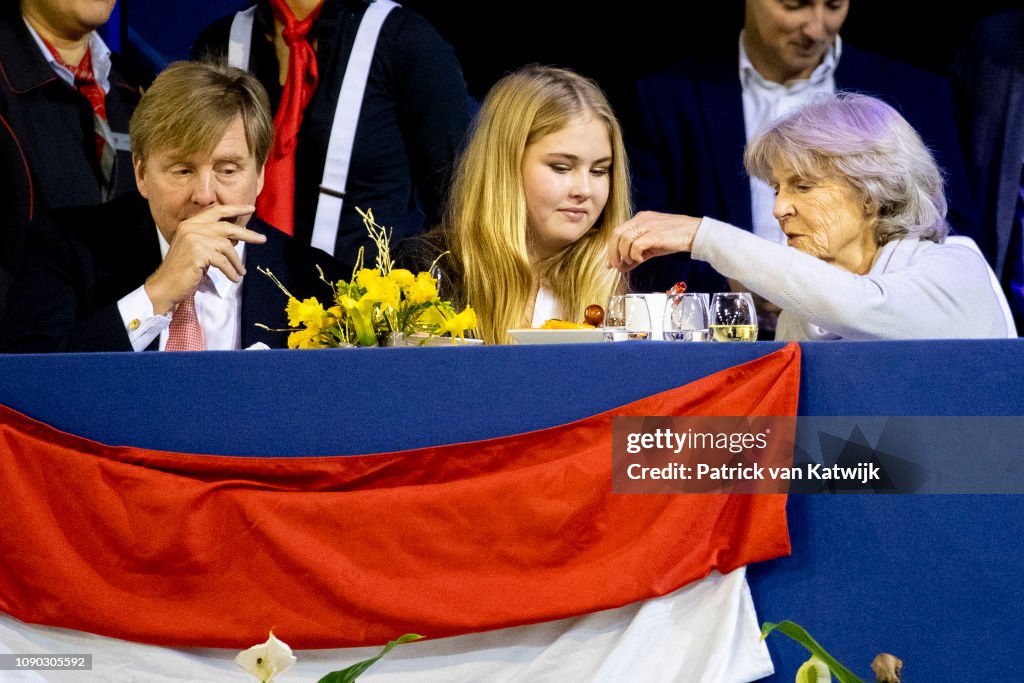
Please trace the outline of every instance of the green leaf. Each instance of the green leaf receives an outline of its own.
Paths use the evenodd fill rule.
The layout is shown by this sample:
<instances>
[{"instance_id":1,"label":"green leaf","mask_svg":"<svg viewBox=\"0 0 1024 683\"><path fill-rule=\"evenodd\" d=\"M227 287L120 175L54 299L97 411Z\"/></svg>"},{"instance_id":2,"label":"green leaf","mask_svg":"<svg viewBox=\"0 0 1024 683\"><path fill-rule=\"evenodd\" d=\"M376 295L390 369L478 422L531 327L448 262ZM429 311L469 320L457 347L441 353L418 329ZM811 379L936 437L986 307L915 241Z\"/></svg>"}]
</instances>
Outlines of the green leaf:
<instances>
[{"instance_id":1,"label":"green leaf","mask_svg":"<svg viewBox=\"0 0 1024 683\"><path fill-rule=\"evenodd\" d=\"M831 673L842 683L865 683L832 657L820 644L815 641L803 627L789 620L775 624L768 622L763 623L761 639L765 639L772 631L777 630L805 647L809 652L827 665Z\"/></svg>"},{"instance_id":2,"label":"green leaf","mask_svg":"<svg viewBox=\"0 0 1024 683\"><path fill-rule=\"evenodd\" d=\"M381 651L374 657L357 663L343 670L333 672L329 673L321 678L317 683L350 683L355 680L370 667L398 645L421 639L423 636L415 634L406 634L396 639L387 643Z\"/></svg>"}]
</instances>

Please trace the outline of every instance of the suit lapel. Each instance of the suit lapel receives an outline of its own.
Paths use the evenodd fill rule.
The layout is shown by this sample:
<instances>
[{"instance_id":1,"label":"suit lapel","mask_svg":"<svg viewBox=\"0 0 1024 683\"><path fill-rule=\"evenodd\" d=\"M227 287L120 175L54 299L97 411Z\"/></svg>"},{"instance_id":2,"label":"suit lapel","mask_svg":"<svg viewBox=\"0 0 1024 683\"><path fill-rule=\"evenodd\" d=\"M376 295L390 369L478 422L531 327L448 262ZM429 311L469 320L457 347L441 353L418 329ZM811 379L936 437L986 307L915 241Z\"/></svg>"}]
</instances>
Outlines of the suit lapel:
<instances>
[{"instance_id":1,"label":"suit lapel","mask_svg":"<svg viewBox=\"0 0 1024 683\"><path fill-rule=\"evenodd\" d=\"M702 113L711 138L708 143L714 158L714 169L723 195L722 199L726 214L723 218L734 225L750 230L752 224L750 186L742 161L746 141L741 86L737 75L738 63L731 63L733 72L729 72L730 61L722 60L717 76L701 80L698 84Z\"/></svg>"},{"instance_id":2,"label":"suit lapel","mask_svg":"<svg viewBox=\"0 0 1024 683\"><path fill-rule=\"evenodd\" d=\"M273 332L258 327L257 323L276 329L286 327L285 307L288 299L269 277L260 272L258 268L270 271L284 280L289 270L285 255L285 237L261 221L254 220L246 227L267 236L267 242L261 245L247 244L245 252L246 273L242 286L240 343L243 349L261 341L272 348L286 347L287 333Z\"/></svg>"}]
</instances>

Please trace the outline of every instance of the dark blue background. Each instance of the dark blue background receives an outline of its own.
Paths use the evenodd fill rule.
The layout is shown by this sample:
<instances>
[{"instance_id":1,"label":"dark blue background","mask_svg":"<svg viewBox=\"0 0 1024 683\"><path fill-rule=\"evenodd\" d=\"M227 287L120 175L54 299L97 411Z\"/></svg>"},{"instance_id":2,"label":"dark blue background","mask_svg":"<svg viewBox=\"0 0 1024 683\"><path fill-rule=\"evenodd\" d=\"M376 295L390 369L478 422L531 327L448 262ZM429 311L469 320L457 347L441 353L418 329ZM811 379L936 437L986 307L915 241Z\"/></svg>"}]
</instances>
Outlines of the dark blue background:
<instances>
[{"instance_id":1,"label":"dark blue background","mask_svg":"<svg viewBox=\"0 0 1024 683\"><path fill-rule=\"evenodd\" d=\"M743 14L741 0L682 3L595 3L582 0L523 0L507 3L479 2L475 0L409 0L401 4L425 16L457 50L472 95L479 98L505 73L528 63L537 62L572 67L596 79L609 93L618 111L625 108L633 80L665 65L682 55L711 45L736 44ZM851 9L841 35L853 45L939 73L945 73L956 50L964 43L973 24L981 17L1004 9L1024 6L1022 0L976 0L970 3L941 4L925 0L851 0ZM251 4L248 0L119 0L120 24L117 32L125 50L157 70L171 60L186 58L199 30L215 19Z\"/></svg>"}]
</instances>

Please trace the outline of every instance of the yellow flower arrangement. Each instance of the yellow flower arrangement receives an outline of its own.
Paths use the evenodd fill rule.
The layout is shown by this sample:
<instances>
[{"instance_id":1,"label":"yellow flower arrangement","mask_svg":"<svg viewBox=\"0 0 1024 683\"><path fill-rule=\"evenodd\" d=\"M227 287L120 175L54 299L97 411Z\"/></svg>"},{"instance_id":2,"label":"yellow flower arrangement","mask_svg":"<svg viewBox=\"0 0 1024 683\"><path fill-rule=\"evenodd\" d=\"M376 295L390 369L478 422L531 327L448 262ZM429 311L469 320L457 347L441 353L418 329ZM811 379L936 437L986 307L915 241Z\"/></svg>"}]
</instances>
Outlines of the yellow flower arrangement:
<instances>
[{"instance_id":1,"label":"yellow flower arrangement","mask_svg":"<svg viewBox=\"0 0 1024 683\"><path fill-rule=\"evenodd\" d=\"M288 348L323 348L345 346L374 346L384 343L398 332L408 339L419 337L424 342L435 336L450 334L453 343L477 326L476 315L469 305L459 313L450 302L440 299L436 279L426 272L413 273L405 269L394 268L390 252L390 231L376 223L371 209L365 212L358 210L378 252L374 268L364 268L364 249L360 248L352 278L348 281L329 282L319 270L321 279L332 289L332 305L327 307L314 297L300 301L291 294L270 271L259 269L278 285L288 298L286 309L289 329Z\"/></svg>"}]
</instances>

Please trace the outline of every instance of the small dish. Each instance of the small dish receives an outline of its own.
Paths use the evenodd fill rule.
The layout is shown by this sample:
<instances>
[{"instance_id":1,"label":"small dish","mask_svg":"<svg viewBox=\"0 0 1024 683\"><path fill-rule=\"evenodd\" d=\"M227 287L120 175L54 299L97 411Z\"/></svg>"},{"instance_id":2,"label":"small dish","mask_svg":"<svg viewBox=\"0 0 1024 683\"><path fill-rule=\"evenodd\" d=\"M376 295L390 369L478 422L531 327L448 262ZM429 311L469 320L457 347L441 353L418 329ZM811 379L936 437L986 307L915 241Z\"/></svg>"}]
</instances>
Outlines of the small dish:
<instances>
[{"instance_id":1,"label":"small dish","mask_svg":"<svg viewBox=\"0 0 1024 683\"><path fill-rule=\"evenodd\" d=\"M525 329L508 329L509 334L520 344L565 344L602 342L604 338L603 328L583 329L550 329L529 328Z\"/></svg>"}]
</instances>

